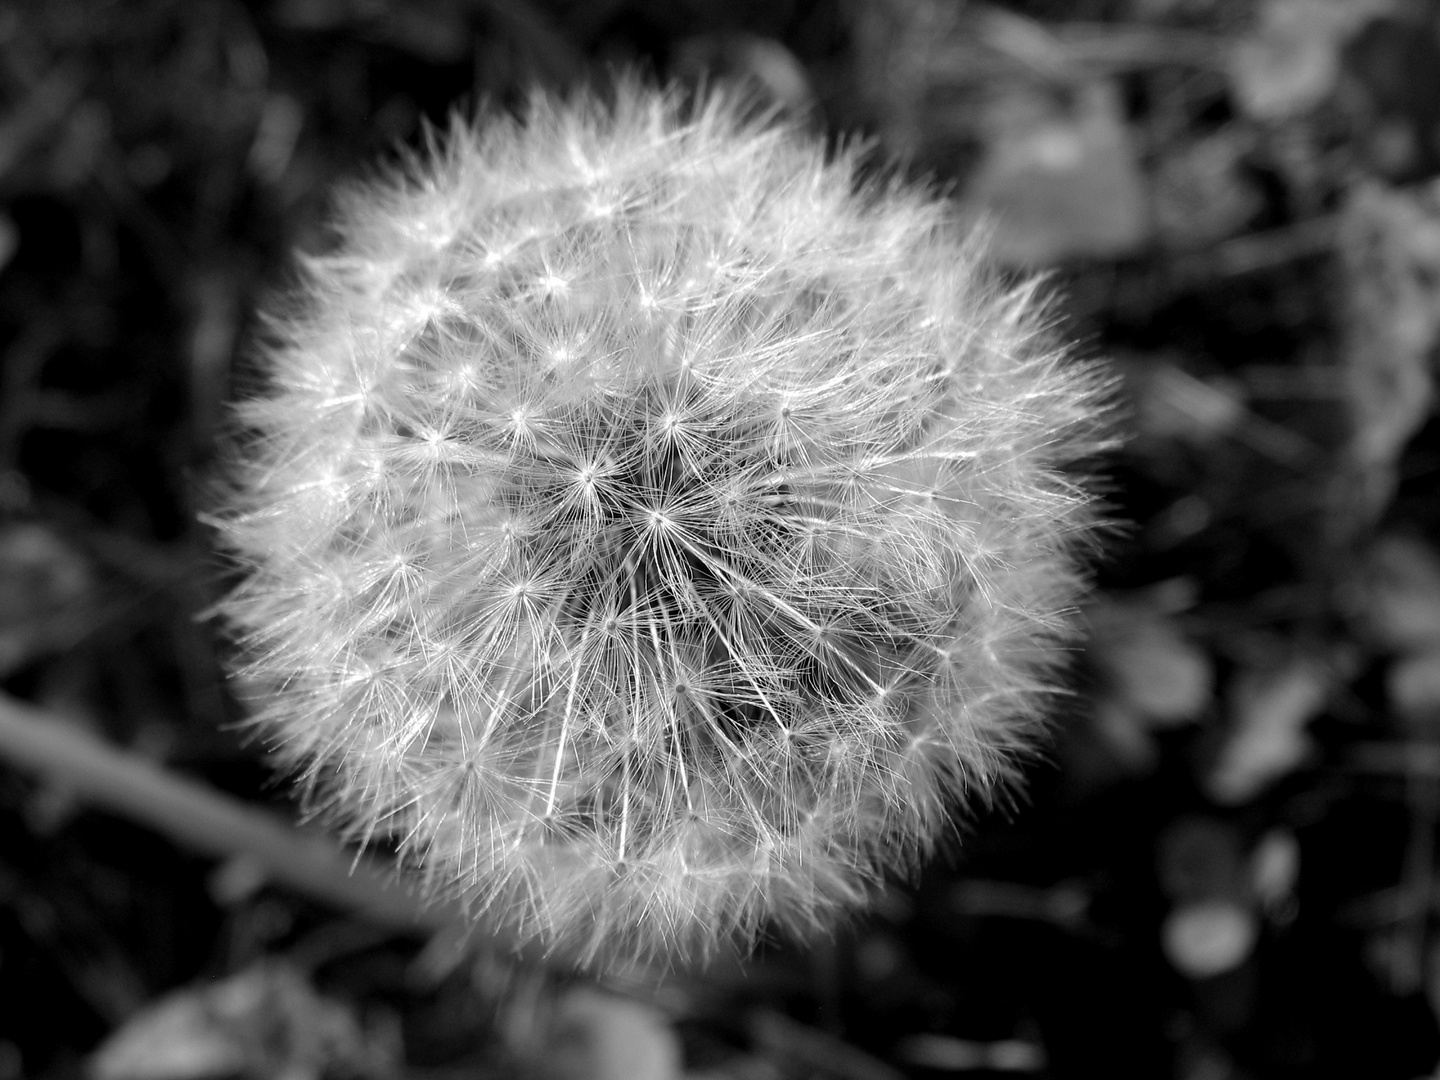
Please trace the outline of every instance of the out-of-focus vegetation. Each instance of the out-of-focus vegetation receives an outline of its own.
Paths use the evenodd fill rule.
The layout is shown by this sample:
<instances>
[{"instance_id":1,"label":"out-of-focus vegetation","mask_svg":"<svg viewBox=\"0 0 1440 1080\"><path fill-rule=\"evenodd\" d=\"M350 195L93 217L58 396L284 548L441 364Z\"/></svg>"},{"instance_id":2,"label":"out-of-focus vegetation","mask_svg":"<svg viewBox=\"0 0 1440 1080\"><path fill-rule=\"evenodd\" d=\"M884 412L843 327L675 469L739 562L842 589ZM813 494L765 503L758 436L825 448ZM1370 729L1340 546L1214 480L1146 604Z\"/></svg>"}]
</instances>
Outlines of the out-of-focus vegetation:
<instances>
[{"instance_id":1,"label":"out-of-focus vegetation","mask_svg":"<svg viewBox=\"0 0 1440 1080\"><path fill-rule=\"evenodd\" d=\"M381 916L286 871L263 828L226 848L232 826L166 829L95 776L36 767L8 748L0 791L0 1078L381 1077L888 1077L893 1076L1424 1077L1440 1058L1436 837L1440 792L1440 445L1432 392L1440 322L1440 5L1420 0L769 0L20 0L0 10L0 679L16 723L51 725L134 775L190 777L185 797L283 813L257 747L244 744L206 610L224 581L199 523L226 399L254 384L245 351L257 299L284 286L291 250L321 247L331 183L380 166L456 107L515 104L528 85L571 86L615 64L638 64L664 79L745 78L805 125L870 136L878 154L951 189L962 212L989 219L997 257L1016 269L1051 268L1069 336L1122 371L1131 438L1106 471L1118 528L1101 565L1076 687L1024 798L966 826L956 855L878 899L874 914L823 946L652 985L587 986L457 939L436 919Z\"/></svg>"}]
</instances>

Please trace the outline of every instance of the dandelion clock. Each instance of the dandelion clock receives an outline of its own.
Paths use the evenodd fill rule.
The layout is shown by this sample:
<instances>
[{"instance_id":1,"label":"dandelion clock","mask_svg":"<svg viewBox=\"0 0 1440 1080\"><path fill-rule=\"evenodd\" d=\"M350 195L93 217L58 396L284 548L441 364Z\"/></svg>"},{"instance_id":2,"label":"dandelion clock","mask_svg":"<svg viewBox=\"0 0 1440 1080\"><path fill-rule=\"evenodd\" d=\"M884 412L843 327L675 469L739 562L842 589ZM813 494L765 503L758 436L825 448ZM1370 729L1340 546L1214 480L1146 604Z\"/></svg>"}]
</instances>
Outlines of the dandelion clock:
<instances>
[{"instance_id":1,"label":"dandelion clock","mask_svg":"<svg viewBox=\"0 0 1440 1080\"><path fill-rule=\"evenodd\" d=\"M245 575L222 609L240 644L247 683L262 688L254 723L353 839L391 843L426 894L458 902L477 919L580 965L699 961L773 931L803 935L862 905L876 881L914 867L952 827L955 813L1011 776L1040 724L1082 580L1075 552L1093 520L1072 468L1103 442L1104 378L1057 350L1033 284L1001 285L936 196L897 184L865 184L854 156L750 115L719 93L695 100L624 81L608 97L534 98L521 117L459 125L396 176L354 188L339 199L333 247L301 262L297 290L271 317L263 394L240 406L235 468L218 524Z\"/></svg>"}]
</instances>

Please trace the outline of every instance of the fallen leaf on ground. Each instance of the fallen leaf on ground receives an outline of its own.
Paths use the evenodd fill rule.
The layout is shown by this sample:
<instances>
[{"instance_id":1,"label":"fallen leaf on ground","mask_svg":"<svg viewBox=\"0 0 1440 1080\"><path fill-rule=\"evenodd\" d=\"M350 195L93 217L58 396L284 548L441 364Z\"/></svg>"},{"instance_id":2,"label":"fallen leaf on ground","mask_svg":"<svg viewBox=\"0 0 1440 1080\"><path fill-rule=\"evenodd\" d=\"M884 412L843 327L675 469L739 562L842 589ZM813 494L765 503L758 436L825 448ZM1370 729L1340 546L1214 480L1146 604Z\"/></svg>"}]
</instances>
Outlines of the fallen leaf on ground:
<instances>
[{"instance_id":1,"label":"fallen leaf on ground","mask_svg":"<svg viewBox=\"0 0 1440 1080\"><path fill-rule=\"evenodd\" d=\"M1149 199L1115 86L1099 81L1077 89L1064 107L1045 95L1020 88L1012 92L1025 98L1017 105L1003 101L992 107L989 141L981 163L964 192L964 202L992 223L994 255L1005 264L1036 267L1074 258L1113 258L1137 252L1150 237Z\"/></svg>"},{"instance_id":2,"label":"fallen leaf on ground","mask_svg":"<svg viewBox=\"0 0 1440 1080\"><path fill-rule=\"evenodd\" d=\"M195 985L161 997L107 1038L89 1060L90 1080L205 1080L224 1077L246 1080L316 1080L332 1074L361 1078L393 1075L393 1060L369 1040L348 1007L319 995L301 972L279 962L256 965L213 985Z\"/></svg>"},{"instance_id":3,"label":"fallen leaf on ground","mask_svg":"<svg viewBox=\"0 0 1440 1080\"><path fill-rule=\"evenodd\" d=\"M1251 955L1259 935L1259 921L1253 912L1235 902L1222 900L1211 900L1182 905L1172 911L1162 924L1162 946L1166 957L1178 972L1193 979L1209 978L1237 968Z\"/></svg>"},{"instance_id":4,"label":"fallen leaf on ground","mask_svg":"<svg viewBox=\"0 0 1440 1080\"><path fill-rule=\"evenodd\" d=\"M1232 91L1242 110L1251 117L1269 121L1287 119L1318 105L1334 90L1341 68L1341 50L1348 39L1370 19L1392 7L1388 0L1267 0L1259 6L1256 28L1236 41L1230 56L1229 73Z\"/></svg>"},{"instance_id":5,"label":"fallen leaf on ground","mask_svg":"<svg viewBox=\"0 0 1440 1080\"><path fill-rule=\"evenodd\" d=\"M1309 657L1296 659L1279 667L1251 669L1238 674L1230 698L1231 732L1204 784L1207 793L1219 804L1234 805L1247 801L1301 764L1311 751L1306 728L1327 703L1332 679L1320 661Z\"/></svg>"}]
</instances>

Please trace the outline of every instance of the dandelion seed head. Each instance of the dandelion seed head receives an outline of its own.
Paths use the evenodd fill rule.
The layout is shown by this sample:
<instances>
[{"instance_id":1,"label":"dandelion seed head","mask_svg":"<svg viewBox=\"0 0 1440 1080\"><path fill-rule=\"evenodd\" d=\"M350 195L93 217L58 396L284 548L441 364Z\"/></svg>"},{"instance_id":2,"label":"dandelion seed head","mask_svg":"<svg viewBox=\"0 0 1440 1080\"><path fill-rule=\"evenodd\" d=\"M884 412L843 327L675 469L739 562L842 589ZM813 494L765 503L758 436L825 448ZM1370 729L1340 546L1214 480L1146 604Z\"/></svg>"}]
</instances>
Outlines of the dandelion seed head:
<instances>
[{"instance_id":1,"label":"dandelion seed head","mask_svg":"<svg viewBox=\"0 0 1440 1080\"><path fill-rule=\"evenodd\" d=\"M271 687L254 720L351 837L393 842L423 888L581 965L698 961L774 932L801 934L831 926L888 875L907 872L939 843L966 800L1012 777L1045 711L1083 577L1077 551L1091 525L1090 498L1063 470L1104 443L1104 377L1055 346L1033 287L1003 287L932 195L895 185L866 188L848 151L828 160L823 146L786 129L752 122L722 93L683 108L678 96L622 81L610 104L536 96L522 118L454 127L440 148L399 177L353 190L341 203L336 253L307 261L299 297L275 323L268 393L240 407L241 436L223 538L248 574L223 607L243 646L248 682Z\"/></svg>"}]
</instances>

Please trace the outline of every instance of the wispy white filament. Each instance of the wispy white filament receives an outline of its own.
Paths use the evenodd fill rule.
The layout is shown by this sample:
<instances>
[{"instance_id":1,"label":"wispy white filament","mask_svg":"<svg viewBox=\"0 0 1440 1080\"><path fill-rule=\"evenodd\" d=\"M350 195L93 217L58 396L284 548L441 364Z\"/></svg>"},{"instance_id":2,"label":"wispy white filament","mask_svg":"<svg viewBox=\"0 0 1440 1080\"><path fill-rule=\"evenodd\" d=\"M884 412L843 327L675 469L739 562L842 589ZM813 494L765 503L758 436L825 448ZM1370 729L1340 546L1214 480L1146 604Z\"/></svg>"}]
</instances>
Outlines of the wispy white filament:
<instances>
[{"instance_id":1,"label":"wispy white filament","mask_svg":"<svg viewBox=\"0 0 1440 1080\"><path fill-rule=\"evenodd\" d=\"M1102 379L1054 349L1033 287L1003 288L982 266L978 246L954 235L942 201L915 189L859 185L854 160L781 128L750 123L720 95L684 114L671 95L630 84L609 104L536 98L522 120L461 125L404 175L348 194L331 254L306 259L296 301L274 319L267 393L241 407L246 433L223 536L250 572L224 606L249 655L248 675L271 690L256 719L355 836L394 838L428 886L582 961L705 957L725 943L747 944L769 926L804 932L863 902L870 884L930 850L960 798L992 788L1032 738L1079 584L1072 548L1089 526L1088 498L1058 471L1098 445Z\"/></svg>"}]
</instances>

